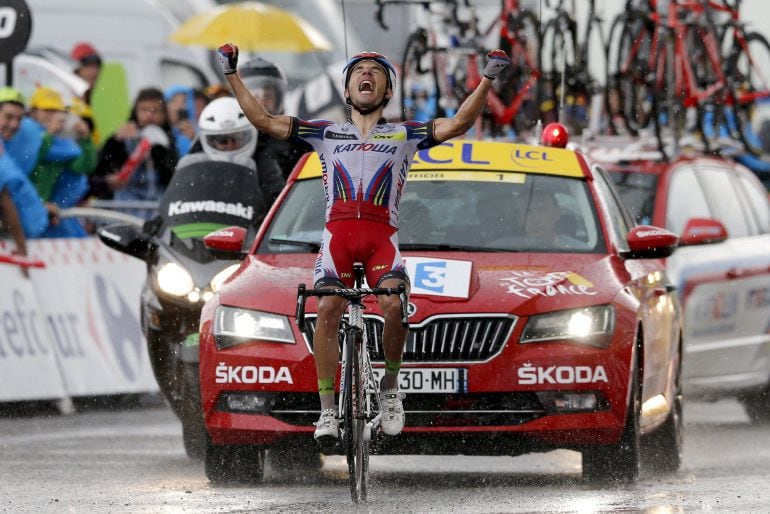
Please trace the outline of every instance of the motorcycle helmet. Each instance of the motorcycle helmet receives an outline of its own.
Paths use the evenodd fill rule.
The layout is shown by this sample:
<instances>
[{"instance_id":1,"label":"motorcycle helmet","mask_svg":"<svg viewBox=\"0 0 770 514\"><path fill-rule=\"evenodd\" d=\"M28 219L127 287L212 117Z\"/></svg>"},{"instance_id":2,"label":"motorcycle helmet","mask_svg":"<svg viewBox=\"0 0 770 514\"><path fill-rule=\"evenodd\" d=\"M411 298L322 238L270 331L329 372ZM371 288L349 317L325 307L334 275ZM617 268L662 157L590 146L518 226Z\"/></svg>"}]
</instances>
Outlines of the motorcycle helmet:
<instances>
[{"instance_id":1,"label":"motorcycle helmet","mask_svg":"<svg viewBox=\"0 0 770 514\"><path fill-rule=\"evenodd\" d=\"M252 156L257 144L257 130L246 117L236 99L231 97L223 97L214 100L207 105L201 113L199 121L199 131L201 144L204 152L214 160L235 162Z\"/></svg>"},{"instance_id":2,"label":"motorcycle helmet","mask_svg":"<svg viewBox=\"0 0 770 514\"><path fill-rule=\"evenodd\" d=\"M269 88L272 89L275 95L275 105L270 114L282 114L284 110L284 99L286 92L288 83L285 75L282 70L270 61L260 57L257 57L248 61L239 67L239 73L244 84L253 94L259 98L263 98L264 90Z\"/></svg>"}]
</instances>

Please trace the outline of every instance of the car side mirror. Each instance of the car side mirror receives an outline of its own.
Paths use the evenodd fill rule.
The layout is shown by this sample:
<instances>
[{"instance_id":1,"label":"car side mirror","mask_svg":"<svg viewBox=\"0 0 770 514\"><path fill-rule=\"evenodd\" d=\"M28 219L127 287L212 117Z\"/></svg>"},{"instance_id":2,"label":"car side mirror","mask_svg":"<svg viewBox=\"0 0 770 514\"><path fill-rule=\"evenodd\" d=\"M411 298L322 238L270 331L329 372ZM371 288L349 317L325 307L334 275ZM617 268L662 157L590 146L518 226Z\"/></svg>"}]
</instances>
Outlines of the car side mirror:
<instances>
[{"instance_id":1,"label":"car side mirror","mask_svg":"<svg viewBox=\"0 0 770 514\"><path fill-rule=\"evenodd\" d=\"M211 255L218 259L229 260L241 260L249 253L243 249L244 244L248 231L244 227L232 226L210 233L203 238L204 244Z\"/></svg>"},{"instance_id":2,"label":"car side mirror","mask_svg":"<svg viewBox=\"0 0 770 514\"><path fill-rule=\"evenodd\" d=\"M677 235L665 229L647 225L642 225L633 228L628 234L627 240L629 251L620 253L624 258L631 259L650 259L665 258L671 255L677 247L679 239Z\"/></svg>"},{"instance_id":3,"label":"car side mirror","mask_svg":"<svg viewBox=\"0 0 770 514\"><path fill-rule=\"evenodd\" d=\"M157 245L140 229L136 226L131 224L112 224L98 230L97 234L100 240L107 246L122 253L129 255L147 262L157 249Z\"/></svg>"},{"instance_id":4,"label":"car side mirror","mask_svg":"<svg viewBox=\"0 0 770 514\"><path fill-rule=\"evenodd\" d=\"M688 246L718 243L724 241L728 238L728 233L726 227L718 220L711 218L690 218L687 222L681 236L680 241L680 246Z\"/></svg>"}]
</instances>

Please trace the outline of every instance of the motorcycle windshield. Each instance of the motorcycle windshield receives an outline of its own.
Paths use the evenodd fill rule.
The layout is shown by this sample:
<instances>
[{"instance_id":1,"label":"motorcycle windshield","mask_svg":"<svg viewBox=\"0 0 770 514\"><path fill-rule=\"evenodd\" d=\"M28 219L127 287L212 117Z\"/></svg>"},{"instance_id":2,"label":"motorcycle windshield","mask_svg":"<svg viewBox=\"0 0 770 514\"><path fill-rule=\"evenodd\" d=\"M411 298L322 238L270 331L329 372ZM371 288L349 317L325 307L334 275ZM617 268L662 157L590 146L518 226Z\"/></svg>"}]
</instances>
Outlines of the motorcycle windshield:
<instances>
[{"instance_id":1,"label":"motorcycle windshield","mask_svg":"<svg viewBox=\"0 0 770 514\"><path fill-rule=\"evenodd\" d=\"M256 170L232 163L215 161L206 161L191 164L176 170L159 204L159 214L165 227L169 227L178 239L199 238L226 226L256 227L264 216L266 205L260 188Z\"/></svg>"}]
</instances>

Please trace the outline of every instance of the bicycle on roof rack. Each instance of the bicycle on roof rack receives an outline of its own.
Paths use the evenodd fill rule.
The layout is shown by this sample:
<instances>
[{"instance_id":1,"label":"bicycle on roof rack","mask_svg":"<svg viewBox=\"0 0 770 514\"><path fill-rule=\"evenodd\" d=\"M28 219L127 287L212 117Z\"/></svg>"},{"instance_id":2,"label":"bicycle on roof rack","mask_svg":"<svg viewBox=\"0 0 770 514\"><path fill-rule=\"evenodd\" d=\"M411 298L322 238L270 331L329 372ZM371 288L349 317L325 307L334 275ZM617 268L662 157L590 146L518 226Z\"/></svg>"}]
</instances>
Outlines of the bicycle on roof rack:
<instances>
[{"instance_id":1,"label":"bicycle on roof rack","mask_svg":"<svg viewBox=\"0 0 770 514\"><path fill-rule=\"evenodd\" d=\"M402 284L395 288L363 288L364 274L363 266L357 263L354 266L355 288L332 288L306 289L304 283L298 286L296 321L301 331L305 332L305 303L308 297L338 296L349 300L347 316L343 317L339 333L341 346L342 366L337 415L340 421L341 442L347 458L351 496L355 503L366 502L369 477L369 454L370 444L379 434L381 416L380 411L379 387L372 368L368 336L363 317L364 306L363 299L371 295L398 295L401 303L401 319L404 326L408 326L406 287Z\"/></svg>"},{"instance_id":2,"label":"bicycle on roof rack","mask_svg":"<svg viewBox=\"0 0 770 514\"><path fill-rule=\"evenodd\" d=\"M761 66L757 65L754 53L770 61L770 47L759 34L751 37L752 47L738 20L739 2L721 2L710 0L671 0L666 3L656 0L637 1L627 0L625 12L617 18L610 33L611 41L608 45L608 62L614 58L617 64L613 72L608 73L606 96L608 102L614 93L618 98L620 114L628 131L635 136L647 128L653 127L661 152L669 153L665 139L671 139L675 152L680 148L680 140L689 132L697 134L705 146L706 151L715 152L740 144L750 153L760 153L758 138L753 133L753 115L760 100L770 100L770 91ZM719 34L714 19L715 13L729 13L728 26ZM728 46L725 40L728 33L732 36L732 44ZM722 50L725 45L730 48L728 56L724 56Z\"/></svg>"},{"instance_id":3,"label":"bicycle on roof rack","mask_svg":"<svg viewBox=\"0 0 770 514\"><path fill-rule=\"evenodd\" d=\"M401 106L405 118L412 118L419 94L428 99L429 106L422 114L424 119L454 115L455 110L480 82L484 56L488 51L484 41L494 36L496 44L511 57L511 64L501 75L487 98L486 127L479 122L476 128L479 133L485 128L492 136L503 135L509 126L517 135L534 127L539 115L538 80L541 76L539 22L537 16L530 10L521 8L518 0L501 0L499 13L486 28L480 27L478 18L468 0L425 1L421 0L377 0L378 8L377 17L384 29L388 27L382 22L384 6L394 4L422 6L432 19L425 27L419 27L408 37L402 59Z\"/></svg>"}]
</instances>

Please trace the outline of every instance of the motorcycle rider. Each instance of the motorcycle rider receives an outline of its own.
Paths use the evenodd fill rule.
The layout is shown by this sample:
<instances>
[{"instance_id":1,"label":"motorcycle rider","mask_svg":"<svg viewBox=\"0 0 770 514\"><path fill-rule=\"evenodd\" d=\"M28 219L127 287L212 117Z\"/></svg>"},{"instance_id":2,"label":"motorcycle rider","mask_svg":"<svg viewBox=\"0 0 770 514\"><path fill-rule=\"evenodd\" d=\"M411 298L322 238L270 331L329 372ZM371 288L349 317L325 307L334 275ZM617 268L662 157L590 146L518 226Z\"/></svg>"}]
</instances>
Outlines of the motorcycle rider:
<instances>
[{"instance_id":1,"label":"motorcycle rider","mask_svg":"<svg viewBox=\"0 0 770 514\"><path fill-rule=\"evenodd\" d=\"M222 97L211 102L204 108L198 121L200 134L199 138L201 150L186 155L179 161L178 169L194 163L211 160L232 162L256 170L257 166L252 156L257 145L257 131L245 117L235 98L229 97Z\"/></svg>"},{"instance_id":2,"label":"motorcycle rider","mask_svg":"<svg viewBox=\"0 0 770 514\"><path fill-rule=\"evenodd\" d=\"M272 204L283 188L285 181L276 160L264 154L259 144L259 135L257 131L244 115L236 99L228 96L218 98L210 102L203 110L198 121L198 139L185 157L180 160L178 168L197 162L207 160L230 161L256 170L263 196L268 206Z\"/></svg>"},{"instance_id":3,"label":"motorcycle rider","mask_svg":"<svg viewBox=\"0 0 770 514\"><path fill-rule=\"evenodd\" d=\"M261 101L267 111L273 115L283 115L285 110L285 99L288 83L285 75L281 69L272 62L261 57L257 57L239 66L239 72L245 86L255 97ZM258 151L264 154L266 158L276 161L282 172L284 179L288 178L294 167L303 154L313 151L312 147L303 141L291 143L274 138L265 133L259 133Z\"/></svg>"}]
</instances>

